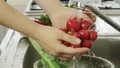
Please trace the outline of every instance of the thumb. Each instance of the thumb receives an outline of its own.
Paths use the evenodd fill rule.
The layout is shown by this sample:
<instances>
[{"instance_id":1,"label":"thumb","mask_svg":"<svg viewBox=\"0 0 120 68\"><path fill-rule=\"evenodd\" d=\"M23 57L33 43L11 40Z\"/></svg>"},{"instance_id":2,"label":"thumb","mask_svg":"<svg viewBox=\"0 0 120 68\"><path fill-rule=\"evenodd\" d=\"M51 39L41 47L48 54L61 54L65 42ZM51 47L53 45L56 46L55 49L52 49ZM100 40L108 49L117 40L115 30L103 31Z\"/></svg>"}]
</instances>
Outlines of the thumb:
<instances>
[{"instance_id":1,"label":"thumb","mask_svg":"<svg viewBox=\"0 0 120 68\"><path fill-rule=\"evenodd\" d=\"M60 38L63 40L72 44L80 44L81 40L78 38L74 36L68 35L70 34L63 33L62 37Z\"/></svg>"}]
</instances>

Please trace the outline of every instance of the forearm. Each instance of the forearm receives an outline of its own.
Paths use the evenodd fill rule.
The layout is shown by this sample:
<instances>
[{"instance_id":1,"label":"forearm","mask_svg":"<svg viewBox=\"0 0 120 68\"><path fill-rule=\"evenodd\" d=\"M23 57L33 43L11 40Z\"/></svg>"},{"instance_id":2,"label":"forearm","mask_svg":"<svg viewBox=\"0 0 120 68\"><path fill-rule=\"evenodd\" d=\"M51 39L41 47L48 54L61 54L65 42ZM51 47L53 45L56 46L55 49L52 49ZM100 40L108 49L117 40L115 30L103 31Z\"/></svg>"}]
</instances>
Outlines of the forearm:
<instances>
[{"instance_id":1,"label":"forearm","mask_svg":"<svg viewBox=\"0 0 120 68\"><path fill-rule=\"evenodd\" d=\"M63 8L63 6L60 1L61 0L35 0L36 3L49 15L49 14L54 13L57 11L60 11L58 10Z\"/></svg>"},{"instance_id":2,"label":"forearm","mask_svg":"<svg viewBox=\"0 0 120 68\"><path fill-rule=\"evenodd\" d=\"M3 9L1 10L0 11L0 24L15 30L25 34L31 36L31 33L33 33L33 31L37 28L37 24L36 23L32 23L34 22L32 21L25 16L23 15L19 12L8 5L3 1L0 1L0 9Z\"/></svg>"}]
</instances>

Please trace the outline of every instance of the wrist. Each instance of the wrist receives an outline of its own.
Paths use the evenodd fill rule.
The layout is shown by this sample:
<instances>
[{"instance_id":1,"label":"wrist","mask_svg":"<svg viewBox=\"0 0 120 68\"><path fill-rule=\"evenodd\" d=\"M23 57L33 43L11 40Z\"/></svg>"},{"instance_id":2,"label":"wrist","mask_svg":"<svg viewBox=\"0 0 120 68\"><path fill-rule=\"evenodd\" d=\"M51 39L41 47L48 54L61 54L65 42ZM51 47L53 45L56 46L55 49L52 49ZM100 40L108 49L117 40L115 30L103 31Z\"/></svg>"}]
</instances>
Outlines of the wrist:
<instances>
[{"instance_id":1,"label":"wrist","mask_svg":"<svg viewBox=\"0 0 120 68\"><path fill-rule=\"evenodd\" d=\"M35 0L36 3L44 10L47 15L48 15L58 10L59 10L59 8L63 7L63 6L60 1L61 0L51 0L53 1L49 0L43 0L45 1L41 0Z\"/></svg>"},{"instance_id":2,"label":"wrist","mask_svg":"<svg viewBox=\"0 0 120 68\"><path fill-rule=\"evenodd\" d=\"M60 11L61 13L64 8L65 7L61 4L57 4L57 5L46 10L45 11L48 16L55 15L53 14L58 14Z\"/></svg>"},{"instance_id":3,"label":"wrist","mask_svg":"<svg viewBox=\"0 0 120 68\"><path fill-rule=\"evenodd\" d=\"M49 26L47 26L38 24L33 27L35 28L31 30L33 30L31 33L30 37L31 37L37 41L38 39L40 43L40 41L45 41L43 40L45 37L46 35L47 37L46 32L48 32L49 28ZM36 24L36 23L35 22L35 24Z\"/></svg>"},{"instance_id":4,"label":"wrist","mask_svg":"<svg viewBox=\"0 0 120 68\"><path fill-rule=\"evenodd\" d=\"M39 24L35 22L31 22L31 27L29 28L27 33L25 33L26 35L33 38L33 39L37 39L38 36L41 36L41 32L44 30L44 26Z\"/></svg>"}]
</instances>

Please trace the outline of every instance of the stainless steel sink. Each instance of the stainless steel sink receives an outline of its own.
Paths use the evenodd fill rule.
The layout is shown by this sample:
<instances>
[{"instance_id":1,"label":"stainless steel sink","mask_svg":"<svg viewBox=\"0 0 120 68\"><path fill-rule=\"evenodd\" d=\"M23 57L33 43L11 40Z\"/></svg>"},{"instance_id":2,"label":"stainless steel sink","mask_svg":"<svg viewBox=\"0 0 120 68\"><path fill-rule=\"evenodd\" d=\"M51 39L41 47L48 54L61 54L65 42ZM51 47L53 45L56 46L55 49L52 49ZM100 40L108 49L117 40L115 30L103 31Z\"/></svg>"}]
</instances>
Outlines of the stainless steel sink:
<instances>
[{"instance_id":1,"label":"stainless steel sink","mask_svg":"<svg viewBox=\"0 0 120 68\"><path fill-rule=\"evenodd\" d=\"M30 45L27 52L26 53L23 64L23 68L33 68L33 63L40 58L40 57L34 48Z\"/></svg>"},{"instance_id":2,"label":"stainless steel sink","mask_svg":"<svg viewBox=\"0 0 120 68\"><path fill-rule=\"evenodd\" d=\"M95 41L93 42L93 46L91 50L94 54L95 52L95 56L100 57L102 57L110 61L114 64L115 64L115 68L120 68L120 37L100 37ZM24 59L24 64L23 68L33 68L33 64L36 60L40 58L40 57L31 45L28 50Z\"/></svg>"},{"instance_id":3,"label":"stainless steel sink","mask_svg":"<svg viewBox=\"0 0 120 68\"><path fill-rule=\"evenodd\" d=\"M115 64L115 68L120 68L120 37L103 37L105 38L102 37L98 39L94 42L93 43L92 51L94 52L96 56L99 56L107 59L108 60L112 61L111 62Z\"/></svg>"}]
</instances>

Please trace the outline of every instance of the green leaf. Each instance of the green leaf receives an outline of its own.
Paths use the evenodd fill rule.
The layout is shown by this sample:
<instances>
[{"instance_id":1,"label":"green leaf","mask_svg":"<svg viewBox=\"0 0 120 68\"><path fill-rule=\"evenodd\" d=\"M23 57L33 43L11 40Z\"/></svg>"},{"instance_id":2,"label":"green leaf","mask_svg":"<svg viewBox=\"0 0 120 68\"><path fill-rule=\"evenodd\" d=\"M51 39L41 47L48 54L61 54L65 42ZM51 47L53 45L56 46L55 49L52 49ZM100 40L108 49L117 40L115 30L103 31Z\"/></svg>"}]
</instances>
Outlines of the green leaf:
<instances>
[{"instance_id":1,"label":"green leaf","mask_svg":"<svg viewBox=\"0 0 120 68\"><path fill-rule=\"evenodd\" d=\"M68 4L66 5L65 6L65 7L76 8L78 7L74 4Z\"/></svg>"},{"instance_id":2,"label":"green leaf","mask_svg":"<svg viewBox=\"0 0 120 68\"><path fill-rule=\"evenodd\" d=\"M46 24L50 26L52 26L52 24L49 17L47 16L49 15L39 15L41 16L37 19L41 21L42 21Z\"/></svg>"}]
</instances>

